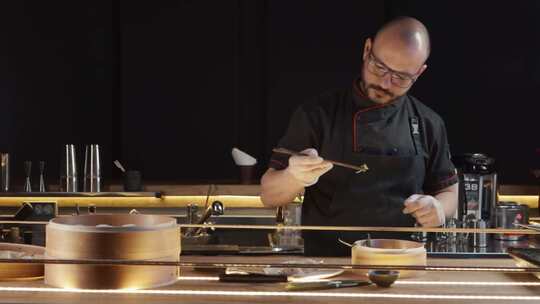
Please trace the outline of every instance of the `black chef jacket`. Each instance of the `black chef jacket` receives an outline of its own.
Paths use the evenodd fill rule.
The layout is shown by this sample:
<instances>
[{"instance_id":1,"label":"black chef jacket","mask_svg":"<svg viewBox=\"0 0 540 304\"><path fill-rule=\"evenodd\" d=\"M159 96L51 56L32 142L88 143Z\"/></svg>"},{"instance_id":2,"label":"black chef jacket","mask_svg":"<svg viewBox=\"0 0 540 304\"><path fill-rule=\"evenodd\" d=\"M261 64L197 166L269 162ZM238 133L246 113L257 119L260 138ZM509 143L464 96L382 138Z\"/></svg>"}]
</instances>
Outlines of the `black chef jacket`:
<instances>
[{"instance_id":1,"label":"black chef jacket","mask_svg":"<svg viewBox=\"0 0 540 304\"><path fill-rule=\"evenodd\" d=\"M355 174L354 170L337 166L321 177L315 185L306 188L302 210L302 224L320 226L414 226L415 222L413 216L402 213L404 201L414 193L434 193L457 182L456 170L451 161L444 122L435 112L412 96L405 95L388 104L375 104L362 94L355 80L352 89L331 91L319 96L312 101L301 105L292 116L286 133L279 142L278 147L299 151L309 148L315 148L323 158L359 165L365 163L369 168L368 172ZM354 232L320 231L303 231L305 255L328 256L350 255L350 249L338 243L337 238L350 242L365 238L365 234ZM274 153L271 158L269 167L279 170L286 168L289 159L285 155ZM410 234L371 233L371 238L408 238Z\"/></svg>"}]
</instances>

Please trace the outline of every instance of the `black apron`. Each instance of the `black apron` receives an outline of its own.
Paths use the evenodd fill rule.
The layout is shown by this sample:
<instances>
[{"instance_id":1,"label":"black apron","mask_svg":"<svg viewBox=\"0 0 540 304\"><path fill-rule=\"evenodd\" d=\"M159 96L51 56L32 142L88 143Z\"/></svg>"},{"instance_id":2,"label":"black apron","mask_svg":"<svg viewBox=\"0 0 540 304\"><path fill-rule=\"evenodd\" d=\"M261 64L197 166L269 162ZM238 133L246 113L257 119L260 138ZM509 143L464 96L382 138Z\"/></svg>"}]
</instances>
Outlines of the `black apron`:
<instances>
[{"instance_id":1,"label":"black apron","mask_svg":"<svg viewBox=\"0 0 540 304\"><path fill-rule=\"evenodd\" d=\"M410 215L402 213L404 200L414 193L422 193L425 171L425 152L420 135L421 129L416 108L410 100L404 99L402 105L408 118L406 123L399 123L403 126L388 136L410 136L414 147L409 155L377 155L371 151L363 151L357 144L358 140L354 140L353 134L358 139L362 134L362 115L355 116L356 124L343 122L331 131L321 146L321 155L326 158L338 160L357 165L365 163L369 166L368 172L356 174L353 170L335 166L327 175L321 177L316 187L308 188L303 206L302 225L353 226L403 226L407 227L414 226L416 220ZM350 248L338 243L338 238L350 243L366 238L366 234L358 232L318 231L304 231L305 254L312 256L350 256ZM410 233L370 233L371 238L395 238L406 239L410 238ZM354 113L352 102L350 108L340 109L346 113L337 113L337 117L349 117ZM385 109L373 109L376 111Z\"/></svg>"}]
</instances>

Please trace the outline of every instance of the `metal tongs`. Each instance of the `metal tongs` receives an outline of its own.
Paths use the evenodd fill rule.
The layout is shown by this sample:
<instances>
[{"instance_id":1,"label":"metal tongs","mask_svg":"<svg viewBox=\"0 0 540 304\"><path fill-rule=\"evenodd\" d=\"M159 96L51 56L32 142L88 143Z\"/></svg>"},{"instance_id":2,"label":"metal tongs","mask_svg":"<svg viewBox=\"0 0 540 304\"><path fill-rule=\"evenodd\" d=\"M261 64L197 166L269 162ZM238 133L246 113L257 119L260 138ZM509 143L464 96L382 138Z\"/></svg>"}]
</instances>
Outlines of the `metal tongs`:
<instances>
[{"instance_id":1,"label":"metal tongs","mask_svg":"<svg viewBox=\"0 0 540 304\"><path fill-rule=\"evenodd\" d=\"M365 163L359 166L349 164L337 161L325 159L328 162L333 164L334 165L355 170L356 174L365 172L369 170L368 166ZM294 151L283 148L275 148L271 151L278 153L295 156L296 155L305 156L309 156L309 155Z\"/></svg>"}]
</instances>

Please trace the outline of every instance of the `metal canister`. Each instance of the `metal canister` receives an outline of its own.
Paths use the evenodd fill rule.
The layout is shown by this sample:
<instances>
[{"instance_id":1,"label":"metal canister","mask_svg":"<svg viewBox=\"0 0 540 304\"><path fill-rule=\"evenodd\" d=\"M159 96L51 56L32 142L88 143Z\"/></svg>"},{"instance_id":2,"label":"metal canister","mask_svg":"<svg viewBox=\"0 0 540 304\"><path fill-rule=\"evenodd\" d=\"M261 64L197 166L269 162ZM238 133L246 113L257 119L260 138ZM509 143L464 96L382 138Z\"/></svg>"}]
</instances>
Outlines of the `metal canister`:
<instances>
[{"instance_id":1,"label":"metal canister","mask_svg":"<svg viewBox=\"0 0 540 304\"><path fill-rule=\"evenodd\" d=\"M0 166L1 176L0 183L1 187L0 191L4 192L8 192L10 189L9 181L10 176L9 175L9 154L7 153L0 153Z\"/></svg>"},{"instance_id":2,"label":"metal canister","mask_svg":"<svg viewBox=\"0 0 540 304\"><path fill-rule=\"evenodd\" d=\"M496 207L495 214L495 228L512 229L520 228L515 224L528 224L528 205L521 205L514 202L499 202ZM500 234L495 234L495 239L509 241L514 241L519 240L527 236L523 234L514 234L502 233Z\"/></svg>"}]
</instances>

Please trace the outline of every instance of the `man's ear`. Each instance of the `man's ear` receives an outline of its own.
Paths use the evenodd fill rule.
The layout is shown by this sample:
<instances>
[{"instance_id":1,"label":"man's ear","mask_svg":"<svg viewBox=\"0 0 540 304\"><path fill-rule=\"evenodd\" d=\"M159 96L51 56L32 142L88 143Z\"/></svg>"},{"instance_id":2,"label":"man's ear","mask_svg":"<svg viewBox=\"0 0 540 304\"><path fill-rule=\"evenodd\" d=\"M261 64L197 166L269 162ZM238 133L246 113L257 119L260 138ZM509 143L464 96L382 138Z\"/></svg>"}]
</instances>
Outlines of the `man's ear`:
<instances>
[{"instance_id":1,"label":"man's ear","mask_svg":"<svg viewBox=\"0 0 540 304\"><path fill-rule=\"evenodd\" d=\"M425 63L420 69L418 73L417 74L416 78L420 77L421 74L427 69L427 65Z\"/></svg>"},{"instance_id":2,"label":"man's ear","mask_svg":"<svg viewBox=\"0 0 540 304\"><path fill-rule=\"evenodd\" d=\"M366 60L368 56L372 46L372 42L370 38L367 38L365 41L363 53L363 55L362 57L364 61Z\"/></svg>"}]
</instances>

